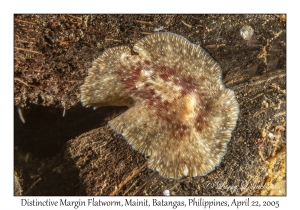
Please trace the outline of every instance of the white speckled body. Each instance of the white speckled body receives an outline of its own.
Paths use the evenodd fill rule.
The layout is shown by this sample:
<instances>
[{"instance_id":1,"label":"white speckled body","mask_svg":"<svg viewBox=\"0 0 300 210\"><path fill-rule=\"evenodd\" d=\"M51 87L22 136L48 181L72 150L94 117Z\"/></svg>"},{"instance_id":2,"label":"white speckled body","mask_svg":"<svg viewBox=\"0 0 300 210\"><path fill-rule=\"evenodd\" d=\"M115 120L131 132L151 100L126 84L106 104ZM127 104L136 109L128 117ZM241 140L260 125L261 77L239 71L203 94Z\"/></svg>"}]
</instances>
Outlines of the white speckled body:
<instances>
[{"instance_id":1,"label":"white speckled body","mask_svg":"<svg viewBox=\"0 0 300 210\"><path fill-rule=\"evenodd\" d=\"M149 160L149 167L157 171L165 177L176 178L187 175L192 176L205 175L214 169L220 162L226 151L227 145L238 118L239 108L233 92L222 84L221 77L221 68L202 48L191 43L182 36L170 33L158 33L148 36L136 43L133 49L139 55L131 55L129 47L118 47L107 50L95 61L84 84L81 88L81 100L84 105L97 107L110 105L121 106L129 106L128 110L108 123L115 129L121 133L134 148L141 152L151 156Z\"/></svg>"}]
</instances>

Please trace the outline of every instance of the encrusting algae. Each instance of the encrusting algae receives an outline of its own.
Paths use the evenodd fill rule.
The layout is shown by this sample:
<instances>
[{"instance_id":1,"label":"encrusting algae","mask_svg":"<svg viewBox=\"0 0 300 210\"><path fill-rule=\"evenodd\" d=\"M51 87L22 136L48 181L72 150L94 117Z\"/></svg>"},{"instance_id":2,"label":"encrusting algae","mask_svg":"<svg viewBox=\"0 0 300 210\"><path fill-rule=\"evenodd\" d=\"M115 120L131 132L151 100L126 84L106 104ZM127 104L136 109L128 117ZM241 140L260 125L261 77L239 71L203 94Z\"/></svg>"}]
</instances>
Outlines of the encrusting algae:
<instances>
[{"instance_id":1,"label":"encrusting algae","mask_svg":"<svg viewBox=\"0 0 300 210\"><path fill-rule=\"evenodd\" d=\"M99 58L95 60L81 89L81 100L84 106L100 107L105 106L126 106L130 108L119 116L110 121L109 125L115 130L123 135L132 147L145 154L151 156L148 164L149 168L156 170L164 177L173 178L179 178L183 176L198 176L205 175L213 170L220 162L226 152L227 146L238 117L239 108L233 91L225 87L221 80L221 69L218 63L211 58L202 48L189 42L185 37L171 33L155 33L142 39L135 44L133 49L138 55L131 55L131 49L125 46L117 47L106 50Z\"/></svg>"}]
</instances>

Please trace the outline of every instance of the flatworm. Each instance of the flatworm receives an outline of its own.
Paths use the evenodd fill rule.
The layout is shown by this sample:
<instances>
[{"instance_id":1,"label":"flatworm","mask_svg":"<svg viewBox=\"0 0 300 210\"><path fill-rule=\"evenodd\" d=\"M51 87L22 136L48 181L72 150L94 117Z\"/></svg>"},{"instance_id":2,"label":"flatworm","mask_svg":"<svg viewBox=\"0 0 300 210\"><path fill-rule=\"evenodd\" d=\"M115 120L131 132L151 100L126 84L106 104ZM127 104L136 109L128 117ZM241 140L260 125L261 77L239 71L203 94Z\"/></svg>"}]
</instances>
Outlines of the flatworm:
<instances>
[{"instance_id":1,"label":"flatworm","mask_svg":"<svg viewBox=\"0 0 300 210\"><path fill-rule=\"evenodd\" d=\"M129 109L109 122L110 126L125 137L132 147L149 156L148 167L155 170L165 177L172 178L179 178L183 176L202 176L212 171L220 162L225 153L238 117L239 108L233 91L225 87L221 80L221 69L218 63L211 58L205 50L198 46L193 44L185 38L179 35L171 33L156 33L147 36L136 43L133 48L136 53L132 56L131 49L125 46L116 47L106 50L99 58L95 60L81 89L81 100L83 105L96 107L109 106L128 106Z\"/></svg>"}]
</instances>

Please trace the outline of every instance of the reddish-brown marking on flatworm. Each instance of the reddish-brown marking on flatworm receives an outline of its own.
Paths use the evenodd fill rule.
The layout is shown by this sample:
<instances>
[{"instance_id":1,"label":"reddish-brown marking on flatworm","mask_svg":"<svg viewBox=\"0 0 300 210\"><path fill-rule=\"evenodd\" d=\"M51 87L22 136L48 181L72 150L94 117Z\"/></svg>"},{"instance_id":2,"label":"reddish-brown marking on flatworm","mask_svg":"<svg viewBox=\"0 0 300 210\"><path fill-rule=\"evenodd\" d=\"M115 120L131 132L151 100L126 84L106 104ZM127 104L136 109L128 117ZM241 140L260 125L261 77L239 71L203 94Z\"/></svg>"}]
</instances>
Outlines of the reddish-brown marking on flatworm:
<instances>
[{"instance_id":1,"label":"reddish-brown marking on flatworm","mask_svg":"<svg viewBox=\"0 0 300 210\"><path fill-rule=\"evenodd\" d=\"M158 33L148 36L136 43L133 49L139 55L131 55L129 47L119 47L108 49L95 61L84 84L81 88L81 100L83 105L98 107L111 105L118 106L129 106L128 110L109 122L110 126L123 135L132 146L141 152L151 156L149 160L149 167L158 171L161 175L171 178L178 178L182 176L194 176L207 174L217 166L226 152L226 147L236 123L239 111L234 92L224 87L221 80L221 68L202 48L191 43L182 36L170 33Z\"/></svg>"}]
</instances>

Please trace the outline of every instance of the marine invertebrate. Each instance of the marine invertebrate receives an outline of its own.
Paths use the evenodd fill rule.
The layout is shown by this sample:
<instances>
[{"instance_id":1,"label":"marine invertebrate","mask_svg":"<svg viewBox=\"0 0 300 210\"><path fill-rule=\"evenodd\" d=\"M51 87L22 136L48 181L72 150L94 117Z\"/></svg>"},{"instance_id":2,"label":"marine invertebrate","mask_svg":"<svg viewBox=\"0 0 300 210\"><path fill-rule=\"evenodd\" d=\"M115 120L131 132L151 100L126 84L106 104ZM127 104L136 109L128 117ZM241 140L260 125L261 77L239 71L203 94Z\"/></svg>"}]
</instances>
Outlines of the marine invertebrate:
<instances>
[{"instance_id":1,"label":"marine invertebrate","mask_svg":"<svg viewBox=\"0 0 300 210\"><path fill-rule=\"evenodd\" d=\"M221 80L221 67L200 47L193 44L183 37L172 33L155 33L144 38L136 43L132 49L138 54L132 56L129 48L124 46L112 48L105 51L99 58L95 60L81 89L81 100L84 106L129 106L128 110L119 116L110 121L109 125L124 136L135 149L150 156L148 166L166 177L178 178L182 176L190 176L205 175L214 169L220 162L227 149L227 144L231 136L231 132L235 126L239 110L233 91L224 87Z\"/></svg>"},{"instance_id":2,"label":"marine invertebrate","mask_svg":"<svg viewBox=\"0 0 300 210\"><path fill-rule=\"evenodd\" d=\"M247 25L243 26L240 30L240 35L241 35L243 39L248 40L250 40L254 33L254 31L252 27Z\"/></svg>"}]
</instances>

